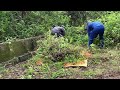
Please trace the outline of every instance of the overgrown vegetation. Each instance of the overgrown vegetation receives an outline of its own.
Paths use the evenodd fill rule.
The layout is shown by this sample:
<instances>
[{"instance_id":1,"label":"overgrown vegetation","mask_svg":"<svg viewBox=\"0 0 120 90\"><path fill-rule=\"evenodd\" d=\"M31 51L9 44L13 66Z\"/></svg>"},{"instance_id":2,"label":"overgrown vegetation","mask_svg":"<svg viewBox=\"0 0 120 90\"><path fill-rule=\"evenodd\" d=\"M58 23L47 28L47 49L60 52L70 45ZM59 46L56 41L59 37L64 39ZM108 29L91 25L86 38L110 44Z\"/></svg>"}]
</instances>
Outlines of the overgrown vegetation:
<instances>
[{"instance_id":1,"label":"overgrown vegetation","mask_svg":"<svg viewBox=\"0 0 120 90\"><path fill-rule=\"evenodd\" d=\"M47 60L57 61L61 61L61 60L63 61L69 59L67 60L71 61L69 60L74 61L74 59L80 59L82 57L81 53L84 48L83 47L79 45L79 46L75 44L76 45L69 43L72 42L67 39L68 38L61 37L57 38L57 36L51 36L50 33L51 32L46 33L45 38L45 40L39 40L38 43L38 47L39 47L37 51L38 53L41 57L41 58L45 58L45 60L49 59Z\"/></svg>"},{"instance_id":2,"label":"overgrown vegetation","mask_svg":"<svg viewBox=\"0 0 120 90\"><path fill-rule=\"evenodd\" d=\"M35 11L37 12L33 11L1 11L0 14L0 41L2 42L12 38L26 38L28 37L35 36L43 34L48 31L51 27L53 25L61 25L61 24L65 25L65 26L69 24L69 17L63 12L61 12L57 11L59 12L47 11Z\"/></svg>"},{"instance_id":3,"label":"overgrown vegetation","mask_svg":"<svg viewBox=\"0 0 120 90\"><path fill-rule=\"evenodd\" d=\"M84 23L87 21L93 21L97 20L102 22L105 26L105 43L106 47L110 46L112 46L110 45L119 47L120 38L119 21L120 15L119 11L1 11L0 14L0 42L6 41L12 39L19 39L24 38L41 35L46 33L50 30L52 25L64 25L66 30L66 37L73 45L73 43L82 44L83 46L87 44L87 38L88 38L86 33L84 30Z\"/></svg>"},{"instance_id":4,"label":"overgrown vegetation","mask_svg":"<svg viewBox=\"0 0 120 90\"><path fill-rule=\"evenodd\" d=\"M119 71L119 67L120 51L119 53L120 45L120 19L120 12L118 11L65 11L31 11L27 12L17 11L12 12L10 11L1 11L0 13L1 17L0 26L1 24L0 30L0 34L1 34L0 38L1 42L11 39L16 38L21 39L19 38L24 38L43 34L46 37L42 40L39 40L38 43L37 55L35 56L24 64L23 63L20 67L24 69L24 74L23 74L17 78L20 78L25 79L42 78L46 79L53 78L51 79L58 78L101 78L98 76L104 73L114 71L118 72ZM84 29L84 23L87 21L96 21L96 20L102 22L105 26L105 32L104 36L105 40L105 47L104 49L100 49L97 47L98 41L96 38L94 44L92 44L92 48L93 49L89 50L93 55L88 61L88 67L86 68L63 68L64 63L69 62L75 62L87 59L81 54L83 50L84 51L88 51L87 45L88 43L88 37L87 33ZM58 38L55 36L50 35L50 30L52 25L64 25L66 33L65 37L60 37ZM40 61L44 64L40 65L37 65L36 62ZM6 74L2 74L4 78L4 76ZM112 48L112 50L109 49Z\"/></svg>"}]
</instances>

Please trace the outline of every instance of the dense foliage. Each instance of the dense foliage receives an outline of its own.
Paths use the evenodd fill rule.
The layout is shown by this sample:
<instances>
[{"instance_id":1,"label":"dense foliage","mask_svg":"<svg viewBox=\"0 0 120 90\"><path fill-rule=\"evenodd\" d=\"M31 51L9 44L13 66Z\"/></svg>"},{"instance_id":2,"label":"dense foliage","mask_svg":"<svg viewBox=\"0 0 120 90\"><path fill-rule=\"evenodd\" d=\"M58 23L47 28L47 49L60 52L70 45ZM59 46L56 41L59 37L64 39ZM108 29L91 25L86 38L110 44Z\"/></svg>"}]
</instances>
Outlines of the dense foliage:
<instances>
[{"instance_id":1,"label":"dense foliage","mask_svg":"<svg viewBox=\"0 0 120 90\"><path fill-rule=\"evenodd\" d=\"M105 43L106 47L111 46L119 46L120 38L120 25L119 27L120 19L119 21L120 16L120 12L118 11L0 11L0 42L2 42L6 41L10 39L19 39L24 38L41 35L42 33L42 35L46 33L51 29L52 25L64 25L66 30L66 34L65 38L67 38L69 42L69 43L83 45L83 46L87 45L88 38L87 35L86 31L84 29L84 23L87 21L95 21L97 20L102 22L105 26Z\"/></svg>"},{"instance_id":2,"label":"dense foliage","mask_svg":"<svg viewBox=\"0 0 120 90\"><path fill-rule=\"evenodd\" d=\"M0 42L5 41L11 38L26 38L28 37L40 35L45 33L50 29L52 25L62 25L60 24L67 25L69 23L69 19L67 15L64 14L66 13L61 12L39 11L40 12L36 11L36 12L31 11L27 11L23 13L23 11L19 12L21 11L1 11L0 14Z\"/></svg>"}]
</instances>

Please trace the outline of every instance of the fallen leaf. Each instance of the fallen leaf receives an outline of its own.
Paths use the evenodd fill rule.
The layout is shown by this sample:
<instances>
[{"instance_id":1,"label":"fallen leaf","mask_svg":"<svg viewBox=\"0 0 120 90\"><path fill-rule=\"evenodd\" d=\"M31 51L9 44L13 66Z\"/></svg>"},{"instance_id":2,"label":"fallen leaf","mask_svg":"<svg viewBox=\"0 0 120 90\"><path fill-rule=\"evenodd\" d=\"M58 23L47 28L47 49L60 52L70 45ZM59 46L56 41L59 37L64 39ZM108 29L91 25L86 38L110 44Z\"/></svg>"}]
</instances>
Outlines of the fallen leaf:
<instances>
[{"instance_id":1,"label":"fallen leaf","mask_svg":"<svg viewBox=\"0 0 120 90\"><path fill-rule=\"evenodd\" d=\"M83 55L87 58L93 57L92 56L92 54L88 52L82 51L82 55Z\"/></svg>"},{"instance_id":2,"label":"fallen leaf","mask_svg":"<svg viewBox=\"0 0 120 90\"><path fill-rule=\"evenodd\" d=\"M86 51L84 55L88 58L89 58L93 55L91 53L87 52Z\"/></svg>"},{"instance_id":3,"label":"fallen leaf","mask_svg":"<svg viewBox=\"0 0 120 90\"><path fill-rule=\"evenodd\" d=\"M42 65L43 64L41 60L37 60L36 63L36 65Z\"/></svg>"}]
</instances>

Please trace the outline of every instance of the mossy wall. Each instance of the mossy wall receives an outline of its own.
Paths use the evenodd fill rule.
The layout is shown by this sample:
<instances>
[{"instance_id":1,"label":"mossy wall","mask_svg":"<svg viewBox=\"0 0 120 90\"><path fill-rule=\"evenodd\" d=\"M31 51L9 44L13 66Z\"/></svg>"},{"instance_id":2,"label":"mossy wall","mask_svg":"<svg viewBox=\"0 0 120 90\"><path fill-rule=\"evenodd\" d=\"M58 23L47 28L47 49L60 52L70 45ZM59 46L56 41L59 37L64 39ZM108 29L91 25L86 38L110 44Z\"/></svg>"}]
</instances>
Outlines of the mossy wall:
<instances>
[{"instance_id":1,"label":"mossy wall","mask_svg":"<svg viewBox=\"0 0 120 90\"><path fill-rule=\"evenodd\" d=\"M42 38L41 37L40 35L39 37L35 37L24 39L19 40L12 42L0 43L0 63L3 62L13 59L15 57L17 57L24 54L25 53L29 52L30 51L34 51L37 46L37 45L36 41Z\"/></svg>"}]
</instances>

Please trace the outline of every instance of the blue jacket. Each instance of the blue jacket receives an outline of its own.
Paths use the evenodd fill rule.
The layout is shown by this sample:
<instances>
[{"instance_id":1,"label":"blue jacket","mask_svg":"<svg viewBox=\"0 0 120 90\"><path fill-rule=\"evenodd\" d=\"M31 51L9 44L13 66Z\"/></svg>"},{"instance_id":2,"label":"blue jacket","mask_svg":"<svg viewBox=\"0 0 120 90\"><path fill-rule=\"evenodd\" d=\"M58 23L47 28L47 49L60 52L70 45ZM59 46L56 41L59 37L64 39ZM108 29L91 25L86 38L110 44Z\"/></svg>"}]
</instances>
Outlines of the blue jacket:
<instances>
[{"instance_id":1,"label":"blue jacket","mask_svg":"<svg viewBox=\"0 0 120 90\"><path fill-rule=\"evenodd\" d=\"M96 21L97 22L89 22L87 26L87 31L89 32L93 30L98 30L95 32L98 32L102 29L104 29L104 25L100 22Z\"/></svg>"},{"instance_id":2,"label":"blue jacket","mask_svg":"<svg viewBox=\"0 0 120 90\"><path fill-rule=\"evenodd\" d=\"M98 39L102 40L102 42L101 46L103 46L104 43L103 42L104 37L103 39L104 29L104 25L100 22L97 21L93 22L89 22L87 25L87 30L89 38L89 47L91 43L92 45L94 38L95 38L99 35L100 38Z\"/></svg>"}]
</instances>

